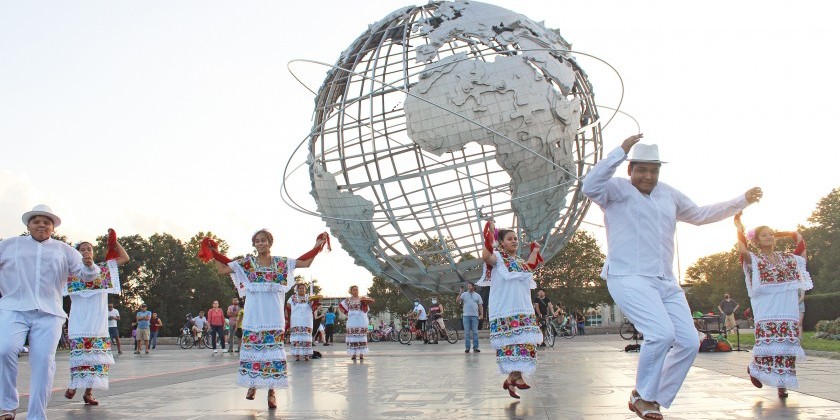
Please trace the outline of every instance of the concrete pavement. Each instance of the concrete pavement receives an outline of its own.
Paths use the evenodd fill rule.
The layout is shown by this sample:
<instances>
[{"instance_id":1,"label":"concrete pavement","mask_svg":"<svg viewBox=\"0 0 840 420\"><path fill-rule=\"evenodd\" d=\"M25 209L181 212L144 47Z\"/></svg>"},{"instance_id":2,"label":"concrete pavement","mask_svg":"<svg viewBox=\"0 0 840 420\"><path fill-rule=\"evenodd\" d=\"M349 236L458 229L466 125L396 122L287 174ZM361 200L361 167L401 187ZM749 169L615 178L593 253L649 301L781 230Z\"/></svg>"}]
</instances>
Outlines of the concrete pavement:
<instances>
[{"instance_id":1,"label":"concrete pavement","mask_svg":"<svg viewBox=\"0 0 840 420\"><path fill-rule=\"evenodd\" d=\"M62 396L69 376L67 352L59 353L55 387L49 410L50 419L253 419L276 418L305 419L436 419L441 418L502 419L636 419L626 404L633 386L638 353L624 353L626 342L616 335L592 335L558 340L556 346L540 352L538 372L528 378L533 389L520 391L521 400L512 400L501 387L503 377L496 372L494 354L487 340L481 340L482 354L464 353L463 335L456 344L423 345L414 341L409 347L395 343L371 343L371 354L362 362L348 360L342 344L317 348L326 357L308 362L289 361L290 389L277 391L278 410L271 412L266 408L266 391L260 390L255 401L244 400L245 389L234 386L237 354L212 354L212 350L196 349L183 350L175 346L161 346L150 355L135 355L127 350L111 369L111 389L94 393L102 404L92 408L81 403L81 390L72 402ZM779 401L773 388L756 389L750 384L745 371L751 352L700 353L673 407L663 411L666 419L835 419L840 417L840 360L811 357L797 365L802 390L791 392L787 401ZM19 391L28 392L28 359L21 356ZM24 395L20 405L25 411L27 401ZM25 412L20 412L17 419L26 419Z\"/></svg>"}]
</instances>

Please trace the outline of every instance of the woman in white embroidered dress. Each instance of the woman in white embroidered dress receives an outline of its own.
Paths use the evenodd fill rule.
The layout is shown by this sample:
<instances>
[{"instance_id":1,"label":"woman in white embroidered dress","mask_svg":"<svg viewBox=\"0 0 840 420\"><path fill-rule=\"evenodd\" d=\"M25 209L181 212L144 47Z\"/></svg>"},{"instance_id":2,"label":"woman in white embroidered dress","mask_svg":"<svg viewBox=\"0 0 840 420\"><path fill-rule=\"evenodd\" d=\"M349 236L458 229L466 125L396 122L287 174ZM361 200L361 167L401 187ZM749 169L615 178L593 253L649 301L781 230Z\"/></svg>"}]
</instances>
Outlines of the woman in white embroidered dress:
<instances>
[{"instance_id":1,"label":"woman in white embroidered dress","mask_svg":"<svg viewBox=\"0 0 840 420\"><path fill-rule=\"evenodd\" d=\"M496 351L496 359L500 373L507 375L502 387L514 398L519 398L515 390L531 388L523 379L523 374L530 374L535 371L537 355L537 346L544 340L531 301L531 289L536 288L531 269L537 265L539 250L539 246L535 244L527 262L515 254L519 245L516 232L502 229L498 231L498 249L493 249L491 236L486 233L495 231L495 223L491 220L485 228L485 247L482 252L482 258L486 264L485 272L478 286L490 286L489 305L490 339L491 345Z\"/></svg>"},{"instance_id":2,"label":"woman in white embroidered dress","mask_svg":"<svg viewBox=\"0 0 840 420\"><path fill-rule=\"evenodd\" d=\"M317 307L317 302L313 302L308 294L306 294L306 286L302 283L296 284L296 293L292 294L287 302L288 313L290 314L290 338L291 352L299 362L301 356L308 361L313 353L312 344L313 312Z\"/></svg>"},{"instance_id":3,"label":"woman in white embroidered dress","mask_svg":"<svg viewBox=\"0 0 840 420\"><path fill-rule=\"evenodd\" d=\"M93 245L89 242L82 242L75 247L81 253L83 262L83 277L95 277L89 281L84 281L76 277L70 277L62 294L70 296L71 304L68 325L68 335L70 342L70 382L64 396L70 400L75 396L77 388L85 388L83 399L86 405L99 405L92 393L92 389L108 389L109 385L108 377L110 366L115 363L113 358L108 330L108 294L120 294L121 291L117 267L129 261L129 257L124 249L116 240L116 235L109 229L109 242L113 238L111 246L115 249L116 258L95 265L93 261Z\"/></svg>"},{"instance_id":4,"label":"woman in white embroidered dress","mask_svg":"<svg viewBox=\"0 0 840 420\"><path fill-rule=\"evenodd\" d=\"M339 305L339 310L347 316L345 342L346 340L347 352L354 361L358 355L360 360L364 360L364 356L368 353L367 339L369 319L367 314L369 310L369 305L374 302L374 299L367 297L359 297L359 291L358 286L354 285L349 288L350 297L342 301Z\"/></svg>"},{"instance_id":5,"label":"woman in white embroidered dress","mask_svg":"<svg viewBox=\"0 0 840 420\"><path fill-rule=\"evenodd\" d=\"M788 397L786 390L798 388L795 365L798 358L803 361L805 354L800 345L801 333L799 314L799 291L812 289L813 285L810 275L806 270L805 243L801 235L795 232L775 232L767 226L761 226L745 235L739 212L734 219L738 232L738 244L744 270L747 289L754 313L755 325L755 345L753 351L753 359L747 368L752 384L760 389L765 384L776 387L779 398ZM775 251L776 237L791 237L797 245L793 253ZM747 244L748 239L756 249L755 253L750 251Z\"/></svg>"},{"instance_id":6,"label":"woman in white embroidered dress","mask_svg":"<svg viewBox=\"0 0 840 420\"><path fill-rule=\"evenodd\" d=\"M263 228L252 236L252 244L258 252L256 256L249 255L241 259L232 261L219 254L214 244L209 245L218 270L221 274L230 274L241 297L247 296L248 305L245 310L242 325L242 342L237 384L248 388L245 399L254 400L257 388L268 388L268 409L276 408L275 388L288 388L288 381L284 340L285 319L283 299L290 286L288 280L293 277L294 268L309 267L315 256L325 244L326 234L319 235L315 247L298 259L270 255L270 249L273 244L273 235Z\"/></svg>"}]
</instances>

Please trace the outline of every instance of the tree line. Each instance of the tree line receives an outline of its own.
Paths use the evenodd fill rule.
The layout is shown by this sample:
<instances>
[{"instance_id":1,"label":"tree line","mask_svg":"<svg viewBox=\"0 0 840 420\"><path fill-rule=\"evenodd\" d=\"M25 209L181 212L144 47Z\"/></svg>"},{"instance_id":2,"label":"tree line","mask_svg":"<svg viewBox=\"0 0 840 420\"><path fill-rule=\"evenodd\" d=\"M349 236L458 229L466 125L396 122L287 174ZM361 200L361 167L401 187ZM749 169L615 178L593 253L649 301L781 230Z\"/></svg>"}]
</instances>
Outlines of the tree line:
<instances>
[{"instance_id":1,"label":"tree line","mask_svg":"<svg viewBox=\"0 0 840 420\"><path fill-rule=\"evenodd\" d=\"M213 264L205 264L196 258L201 239L208 235L217 241L221 252L226 253L229 248L227 243L210 232L199 232L186 242L166 233L158 233L145 238L139 235L122 236L118 239L132 259L119 269L123 293L108 298L121 312L121 335L129 335L136 310L143 302L164 321L162 336L177 335L188 313L194 316L201 310L207 310L216 299L224 309L236 294L229 276L218 274ZM567 311L590 308L613 303L600 273L605 257L594 237L586 231L577 231L561 251L535 272L535 281L557 305L563 306ZM835 189L819 201L806 226L800 225L798 229L806 239L808 247L808 269L816 286L809 294L824 296L840 291L840 205L840 189ZM714 313L724 293L728 293L745 308L749 305L744 280L735 246L729 250L700 258L686 270L687 296L691 310ZM412 310L414 297L419 298L427 308L434 296L444 305L446 319L460 319L460 307L455 300L457 293L450 291L437 291L397 284L385 278L375 277L367 294L377 300L371 307L372 313L385 312L402 315ZM433 251L442 244L436 238L413 244L417 251ZM106 238L103 234L95 242L95 261L102 261L106 252ZM434 259L443 257L437 252L420 252L428 265L443 263ZM790 240L782 240L779 244L782 249L793 247ZM65 236L55 235L56 239L70 243ZM313 280L315 293L320 291L317 280ZM65 309L69 310L70 299L66 298Z\"/></svg>"},{"instance_id":2,"label":"tree line","mask_svg":"<svg viewBox=\"0 0 840 420\"><path fill-rule=\"evenodd\" d=\"M605 283L600 277L600 271L605 261L605 257L593 236L585 231L577 231L561 251L535 272L535 283L546 290L546 294L555 305L561 305L569 312L576 309L585 310L605 303L613 304ZM419 287L400 285L382 277L374 277L373 282L367 293L377 301L371 306L372 312L388 312L400 316L413 310L413 299L418 297L427 309L432 297L436 297L444 306L444 319L460 319L461 313L460 305L456 301L457 293L450 291L433 291ZM434 239L413 243L415 250L423 251L424 257L429 258L429 254L440 257L429 250L438 246L439 241ZM428 264L445 263L442 261L423 261ZM487 291L478 291L484 296L486 305Z\"/></svg>"}]
</instances>

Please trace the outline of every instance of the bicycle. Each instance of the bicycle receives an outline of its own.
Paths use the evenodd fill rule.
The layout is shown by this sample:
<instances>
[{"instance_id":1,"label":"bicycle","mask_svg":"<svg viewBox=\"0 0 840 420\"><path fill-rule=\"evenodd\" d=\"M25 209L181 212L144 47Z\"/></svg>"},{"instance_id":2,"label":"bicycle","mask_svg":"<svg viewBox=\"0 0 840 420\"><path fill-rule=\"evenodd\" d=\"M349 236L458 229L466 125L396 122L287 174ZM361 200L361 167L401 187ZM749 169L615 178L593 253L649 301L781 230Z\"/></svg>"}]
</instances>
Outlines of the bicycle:
<instances>
[{"instance_id":1,"label":"bicycle","mask_svg":"<svg viewBox=\"0 0 840 420\"><path fill-rule=\"evenodd\" d=\"M191 333L191 313L186 315L187 320L185 324L181 327L181 333L178 338L178 345L183 349L187 349L192 347L195 343L195 338Z\"/></svg>"},{"instance_id":2,"label":"bicycle","mask_svg":"<svg viewBox=\"0 0 840 420\"><path fill-rule=\"evenodd\" d=\"M409 317L407 323L404 323L402 328L398 334L398 341L402 344L406 345L410 345L411 340L417 335L421 335L424 337L424 341L431 341L431 337L429 337L428 330L422 331L418 330L414 321L414 317Z\"/></svg>"},{"instance_id":3,"label":"bicycle","mask_svg":"<svg viewBox=\"0 0 840 420\"><path fill-rule=\"evenodd\" d=\"M574 338L577 334L577 328L576 324L571 321L571 317L566 316L562 318L563 320L559 325L556 323L556 319L553 320L553 324L558 336L568 339Z\"/></svg>"},{"instance_id":4,"label":"bicycle","mask_svg":"<svg viewBox=\"0 0 840 420\"><path fill-rule=\"evenodd\" d=\"M554 346L557 334L557 329L555 328L554 319L556 317L550 316L546 316L544 325L541 325L541 329L543 333L543 339L546 345L550 347Z\"/></svg>"},{"instance_id":5,"label":"bicycle","mask_svg":"<svg viewBox=\"0 0 840 420\"><path fill-rule=\"evenodd\" d=\"M623 339L628 340L632 339L637 341L643 339L642 333L637 330L632 322L630 322L625 316L624 321L619 328L619 334Z\"/></svg>"},{"instance_id":6,"label":"bicycle","mask_svg":"<svg viewBox=\"0 0 840 420\"><path fill-rule=\"evenodd\" d=\"M388 340L393 341L397 341L396 337L397 333L394 328L389 326L386 326L383 328L376 329L370 332L370 339L372 342L376 342Z\"/></svg>"},{"instance_id":7,"label":"bicycle","mask_svg":"<svg viewBox=\"0 0 840 420\"><path fill-rule=\"evenodd\" d=\"M430 335L428 339L430 341L438 342L439 338L443 336L448 343L453 344L457 342L459 337L456 329L449 329L440 326L440 325L436 320L432 320L430 326L427 320L427 327L430 331L429 330ZM444 323L447 320L443 319ZM433 341L432 336L434 339Z\"/></svg>"},{"instance_id":8,"label":"bicycle","mask_svg":"<svg viewBox=\"0 0 840 420\"><path fill-rule=\"evenodd\" d=\"M189 349L196 345L200 348L212 348L212 338L210 334L204 334L204 331L196 331L195 335L192 334L192 321L191 314L187 314L187 322L182 326L181 333L178 338L178 345L183 349ZM217 343L221 342L217 339Z\"/></svg>"}]
</instances>

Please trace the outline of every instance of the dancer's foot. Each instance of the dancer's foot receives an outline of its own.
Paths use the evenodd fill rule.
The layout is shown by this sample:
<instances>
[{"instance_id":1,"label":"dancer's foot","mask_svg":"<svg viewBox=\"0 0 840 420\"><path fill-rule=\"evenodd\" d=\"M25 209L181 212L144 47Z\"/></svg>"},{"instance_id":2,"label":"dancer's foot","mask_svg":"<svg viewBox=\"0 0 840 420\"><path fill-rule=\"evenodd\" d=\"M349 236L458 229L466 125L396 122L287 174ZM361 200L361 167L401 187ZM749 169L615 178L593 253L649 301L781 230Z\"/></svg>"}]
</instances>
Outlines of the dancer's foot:
<instances>
[{"instance_id":1,"label":"dancer's foot","mask_svg":"<svg viewBox=\"0 0 840 420\"><path fill-rule=\"evenodd\" d=\"M267 399L268 408L271 409L276 409L277 407L275 394L273 393L269 393Z\"/></svg>"},{"instance_id":2,"label":"dancer's foot","mask_svg":"<svg viewBox=\"0 0 840 420\"><path fill-rule=\"evenodd\" d=\"M777 393L779 398L783 399L788 397L788 392L787 394L786 388L781 388L781 387L777 389Z\"/></svg>"},{"instance_id":3,"label":"dancer's foot","mask_svg":"<svg viewBox=\"0 0 840 420\"><path fill-rule=\"evenodd\" d=\"M757 388L762 388L763 386L763 384L756 378L751 375L749 367L747 367L747 371L750 377L750 380L753 385Z\"/></svg>"},{"instance_id":4,"label":"dancer's foot","mask_svg":"<svg viewBox=\"0 0 840 420\"><path fill-rule=\"evenodd\" d=\"M527 383L526 384L524 380L521 376L515 380L514 385L519 389L530 389L531 387Z\"/></svg>"},{"instance_id":5,"label":"dancer's foot","mask_svg":"<svg viewBox=\"0 0 840 420\"><path fill-rule=\"evenodd\" d=\"M628 408L636 414L640 418L647 420L660 420L664 419L661 413L659 404L643 400L639 395L635 389L631 394L630 400L628 403Z\"/></svg>"},{"instance_id":6,"label":"dancer's foot","mask_svg":"<svg viewBox=\"0 0 840 420\"><path fill-rule=\"evenodd\" d=\"M246 394L245 398L248 400L255 400L256 388L249 388L246 393Z\"/></svg>"},{"instance_id":7,"label":"dancer's foot","mask_svg":"<svg viewBox=\"0 0 840 420\"><path fill-rule=\"evenodd\" d=\"M92 393L88 392L83 395L83 400L85 404L90 405L97 405L100 403L93 397Z\"/></svg>"},{"instance_id":8,"label":"dancer's foot","mask_svg":"<svg viewBox=\"0 0 840 420\"><path fill-rule=\"evenodd\" d=\"M507 390L508 392L511 397L516 399L520 399L520 395L519 397L515 392L516 388L513 382L508 377L503 383L503 389Z\"/></svg>"},{"instance_id":9,"label":"dancer's foot","mask_svg":"<svg viewBox=\"0 0 840 420\"><path fill-rule=\"evenodd\" d=\"M76 391L75 389L70 389L68 388L65 392L64 396L68 399L73 399L75 395Z\"/></svg>"},{"instance_id":10,"label":"dancer's foot","mask_svg":"<svg viewBox=\"0 0 840 420\"><path fill-rule=\"evenodd\" d=\"M0 415L0 420L14 420L16 415L16 410L11 410L9 411L3 411Z\"/></svg>"},{"instance_id":11,"label":"dancer's foot","mask_svg":"<svg viewBox=\"0 0 840 420\"><path fill-rule=\"evenodd\" d=\"M356 355L354 355L351 357L352 358L350 359L355 361L356 359Z\"/></svg>"}]
</instances>

